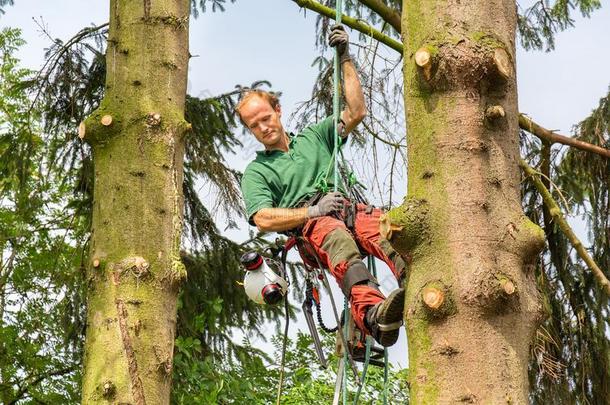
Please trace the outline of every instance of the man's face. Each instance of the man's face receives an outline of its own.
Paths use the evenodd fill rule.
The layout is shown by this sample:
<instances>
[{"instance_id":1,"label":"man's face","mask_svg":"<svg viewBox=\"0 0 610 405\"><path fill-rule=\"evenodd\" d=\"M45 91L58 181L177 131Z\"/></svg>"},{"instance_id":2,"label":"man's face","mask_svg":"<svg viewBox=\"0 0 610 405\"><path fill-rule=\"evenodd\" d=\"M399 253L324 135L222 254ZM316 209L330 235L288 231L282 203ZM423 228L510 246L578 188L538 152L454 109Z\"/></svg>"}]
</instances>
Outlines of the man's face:
<instances>
[{"instance_id":1,"label":"man's face","mask_svg":"<svg viewBox=\"0 0 610 405\"><path fill-rule=\"evenodd\" d=\"M267 100L257 96L247 101L241 108L240 112L242 119L249 129L254 135L258 141L262 143L268 150L281 143L284 132L281 122L281 110L279 105L274 109Z\"/></svg>"}]
</instances>

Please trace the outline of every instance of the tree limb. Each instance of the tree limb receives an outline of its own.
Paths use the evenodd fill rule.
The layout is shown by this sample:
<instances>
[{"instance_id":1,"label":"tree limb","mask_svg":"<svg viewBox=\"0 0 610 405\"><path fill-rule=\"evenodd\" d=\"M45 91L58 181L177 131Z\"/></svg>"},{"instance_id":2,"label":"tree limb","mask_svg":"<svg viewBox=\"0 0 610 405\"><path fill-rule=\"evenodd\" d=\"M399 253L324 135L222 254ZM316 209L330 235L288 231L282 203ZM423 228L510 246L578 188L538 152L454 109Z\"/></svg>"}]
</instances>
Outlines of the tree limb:
<instances>
[{"instance_id":1,"label":"tree limb","mask_svg":"<svg viewBox=\"0 0 610 405\"><path fill-rule=\"evenodd\" d=\"M11 401L7 405L14 405L28 393L29 389L37 385L45 379L50 377L57 376L61 376L69 373L75 370L77 366L71 366L61 369L55 370L45 374L39 375L35 377L26 377L23 382L28 384L23 386L20 383L18 386L18 390ZM31 381L27 381L31 378L33 378Z\"/></svg>"},{"instance_id":2,"label":"tree limb","mask_svg":"<svg viewBox=\"0 0 610 405\"><path fill-rule=\"evenodd\" d=\"M371 135L374 138L385 144L394 148L406 148L406 145L401 144L397 142L393 142L389 140L385 139L377 134L364 120L361 123L365 128Z\"/></svg>"},{"instance_id":3,"label":"tree limb","mask_svg":"<svg viewBox=\"0 0 610 405\"><path fill-rule=\"evenodd\" d=\"M381 0L359 0L359 2L367 7L371 10L378 14L381 18L393 27L397 32L401 33L401 17L399 11L387 5Z\"/></svg>"},{"instance_id":4,"label":"tree limb","mask_svg":"<svg viewBox=\"0 0 610 405\"><path fill-rule=\"evenodd\" d=\"M549 191L544 185L540 179L538 173L522 159L520 159L520 166L531 180L541 195L545 204L553 219L558 224L560 228L574 247L581 259L587 264L590 269L605 293L610 297L610 282L589 254L581 242L577 237L565 219L561 214L561 210Z\"/></svg>"},{"instance_id":5,"label":"tree limb","mask_svg":"<svg viewBox=\"0 0 610 405\"><path fill-rule=\"evenodd\" d=\"M370 36L393 49L402 54L403 50L403 45L399 42L386 35L358 19L347 16L342 16L342 23L353 29ZM291 0L301 7L306 8L334 20L337 12L333 9L325 6L313 0Z\"/></svg>"},{"instance_id":6,"label":"tree limb","mask_svg":"<svg viewBox=\"0 0 610 405\"><path fill-rule=\"evenodd\" d=\"M577 148L581 150L597 154L610 159L610 150L602 147L578 140L567 136L561 135L542 127L523 114L519 114L519 122L520 128L535 135L539 138L547 141L551 143L559 143Z\"/></svg>"}]
</instances>

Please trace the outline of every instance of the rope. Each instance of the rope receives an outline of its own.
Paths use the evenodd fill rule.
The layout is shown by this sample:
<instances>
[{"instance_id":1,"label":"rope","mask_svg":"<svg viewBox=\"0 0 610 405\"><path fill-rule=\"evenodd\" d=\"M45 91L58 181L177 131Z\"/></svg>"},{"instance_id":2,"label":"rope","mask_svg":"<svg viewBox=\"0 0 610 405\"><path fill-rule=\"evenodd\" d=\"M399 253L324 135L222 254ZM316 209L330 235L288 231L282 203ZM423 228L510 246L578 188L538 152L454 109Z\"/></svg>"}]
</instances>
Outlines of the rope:
<instances>
[{"instance_id":1,"label":"rope","mask_svg":"<svg viewBox=\"0 0 610 405\"><path fill-rule=\"evenodd\" d=\"M372 344L372 340L373 340L371 336L366 336L365 357L365 361L363 365L363 369L361 379L361 383L356 392L353 403L354 405L358 405L360 395L365 382L366 377L369 364L371 350Z\"/></svg>"},{"instance_id":2,"label":"rope","mask_svg":"<svg viewBox=\"0 0 610 405\"><path fill-rule=\"evenodd\" d=\"M337 332L339 325L336 326L332 328L327 327L324 322L322 317L321 306L318 302L314 300L314 304L316 308L317 319L319 324L320 328L327 333L331 334Z\"/></svg>"},{"instance_id":3,"label":"rope","mask_svg":"<svg viewBox=\"0 0 610 405\"><path fill-rule=\"evenodd\" d=\"M388 401L389 378L389 371L388 362L389 360L388 351L386 347L384 350L384 380L383 401L383 405L387 405Z\"/></svg>"},{"instance_id":4,"label":"rope","mask_svg":"<svg viewBox=\"0 0 610 405\"><path fill-rule=\"evenodd\" d=\"M340 92L341 70L339 52L335 49L334 61L333 90L333 113L334 135L334 145L331 160L322 179L316 184L316 188L325 193L329 191L327 180L331 165L334 164L334 172L333 191L338 191L340 174L347 192L358 202L365 202L364 197L353 187L357 185L366 189L357 179L353 172L347 170L343 154L339 148L341 141L339 134L340 106ZM346 344L349 337L349 328L350 316L348 298L345 296L343 312L345 321L342 340L344 348L342 362L345 367L351 359L348 354L349 349ZM353 404L357 405L363 385L364 385L369 364L373 339L368 335L366 341L365 361L361 378L357 379L358 387ZM384 381L383 404L387 404L388 374L388 351L384 349ZM347 405L347 386L348 382L347 373L343 372L342 396L343 404ZM336 0L336 23L340 25L342 17L342 0ZM375 259L370 254L368 260L369 267L376 278ZM316 302L316 307L319 323L324 330L326 330L322 320L319 306ZM344 163L341 172L339 163L338 154ZM334 309L334 301L331 293L331 303ZM325 277L327 287L328 289L328 282Z\"/></svg>"},{"instance_id":5,"label":"rope","mask_svg":"<svg viewBox=\"0 0 610 405\"><path fill-rule=\"evenodd\" d=\"M339 175L338 164L336 157L338 153L340 140L339 137L338 128L340 117L340 85L341 75L340 56L337 48L335 48L334 63L334 72L333 89L334 93L333 98L333 107L334 129L335 140L333 153L334 165L334 192L338 190ZM336 5L336 23L340 25L342 17L342 0L337 0Z\"/></svg>"},{"instance_id":6,"label":"rope","mask_svg":"<svg viewBox=\"0 0 610 405\"><path fill-rule=\"evenodd\" d=\"M281 356L279 378L277 394L276 401L276 405L280 405L282 391L284 380L285 359L288 337L289 323L290 319L289 314L289 305L288 298L286 295L284 298L285 321L285 325L283 337L282 350ZM281 276L288 282L288 277L286 269L286 260L288 252L285 248L282 251L280 267L282 274Z\"/></svg>"},{"instance_id":7,"label":"rope","mask_svg":"<svg viewBox=\"0 0 610 405\"><path fill-rule=\"evenodd\" d=\"M276 405L280 405L282 391L284 379L285 357L287 345L289 324L289 312L288 301L287 297L284 298L285 308L285 325L283 339L279 378L277 394Z\"/></svg>"},{"instance_id":8,"label":"rope","mask_svg":"<svg viewBox=\"0 0 610 405\"><path fill-rule=\"evenodd\" d=\"M338 189L339 181L339 162L337 158L340 141L339 132L340 108L340 86L341 74L340 57L337 47L334 54L333 106L334 142L333 154L331 159L334 161L334 179L333 186L335 193ZM344 334L343 342L344 350L342 362L346 365L348 361L348 353L349 349L347 345L350 318L349 317L348 299L345 296L343 312L345 321L343 334ZM347 405L347 373L343 372L343 385L342 390L343 404ZM336 23L340 25L342 17L342 0L337 0L336 5Z\"/></svg>"},{"instance_id":9,"label":"rope","mask_svg":"<svg viewBox=\"0 0 610 405\"><path fill-rule=\"evenodd\" d=\"M361 379L361 383L356 393L353 404L357 405L358 403L362 388L364 385L370 360L370 356L373 340L371 336L366 336L365 356L365 360L363 365L363 369ZM376 268L374 259L372 255L368 255L368 267L371 271L373 276L376 277Z\"/></svg>"}]
</instances>

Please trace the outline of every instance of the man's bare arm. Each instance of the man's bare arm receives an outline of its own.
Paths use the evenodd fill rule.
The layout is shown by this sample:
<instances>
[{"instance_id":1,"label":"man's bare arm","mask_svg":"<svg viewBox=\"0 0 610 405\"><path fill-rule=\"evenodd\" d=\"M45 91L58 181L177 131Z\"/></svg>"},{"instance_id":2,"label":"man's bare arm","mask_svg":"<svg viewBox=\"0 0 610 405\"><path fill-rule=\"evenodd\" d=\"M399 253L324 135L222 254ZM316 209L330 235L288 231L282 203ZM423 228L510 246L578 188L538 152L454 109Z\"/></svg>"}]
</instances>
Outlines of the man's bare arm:
<instances>
[{"instance_id":1,"label":"man's bare arm","mask_svg":"<svg viewBox=\"0 0 610 405\"><path fill-rule=\"evenodd\" d=\"M253 218L254 222L260 231L267 232L280 232L296 228L304 224L309 219L308 212L308 207L302 208L263 208L256 213Z\"/></svg>"},{"instance_id":2,"label":"man's bare arm","mask_svg":"<svg viewBox=\"0 0 610 405\"><path fill-rule=\"evenodd\" d=\"M341 113L341 118L344 124L342 125L341 136L345 137L363 120L366 115L366 107L359 77L356 69L351 59L349 51L349 36L342 25L338 24L331 27L329 38L329 46L336 47L338 53L341 66L346 104L345 108Z\"/></svg>"},{"instance_id":3,"label":"man's bare arm","mask_svg":"<svg viewBox=\"0 0 610 405\"><path fill-rule=\"evenodd\" d=\"M344 205L345 200L343 196L340 192L331 192L324 195L315 205L301 208L264 208L259 210L253 217L254 222L261 231L269 232L273 231L280 232L296 228L303 224L309 219L328 215L342 210Z\"/></svg>"},{"instance_id":4,"label":"man's bare arm","mask_svg":"<svg viewBox=\"0 0 610 405\"><path fill-rule=\"evenodd\" d=\"M345 91L346 105L345 109L342 112L341 117L345 125L341 134L343 138L352 131L366 116L366 109L364 97L359 77L356 68L351 60L346 60L342 65L343 79Z\"/></svg>"}]
</instances>

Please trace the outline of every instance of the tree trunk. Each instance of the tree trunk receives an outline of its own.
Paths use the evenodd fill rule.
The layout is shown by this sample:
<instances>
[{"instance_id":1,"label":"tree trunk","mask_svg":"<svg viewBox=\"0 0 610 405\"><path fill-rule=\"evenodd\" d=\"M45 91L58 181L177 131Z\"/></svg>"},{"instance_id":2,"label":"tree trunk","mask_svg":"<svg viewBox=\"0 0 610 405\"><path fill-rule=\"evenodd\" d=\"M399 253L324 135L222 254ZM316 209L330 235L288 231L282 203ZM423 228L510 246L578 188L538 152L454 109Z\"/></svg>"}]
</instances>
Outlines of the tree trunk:
<instances>
[{"instance_id":1,"label":"tree trunk","mask_svg":"<svg viewBox=\"0 0 610 405\"><path fill-rule=\"evenodd\" d=\"M182 225L183 139L189 127L183 116L187 81L189 0L157 0L127 1L111 0L109 37L106 55L107 67L105 96L99 109L79 126L79 136L92 146L95 175L91 247L88 273L89 287L82 402L87 403L169 404L178 288L185 275L179 252Z\"/></svg>"},{"instance_id":2,"label":"tree trunk","mask_svg":"<svg viewBox=\"0 0 610 405\"><path fill-rule=\"evenodd\" d=\"M408 126L408 194L403 205L389 212L383 220L382 229L397 250L411 261L407 291L405 315L409 342L409 361L412 404L452 403L523 404L528 403L528 381L527 372L530 344L542 316L541 300L535 284L533 266L544 243L543 231L527 219L521 208L520 186L517 93L515 75L515 41L516 7L514 0L495 0L453 1L403 1L403 21L405 104Z\"/></svg>"}]
</instances>

